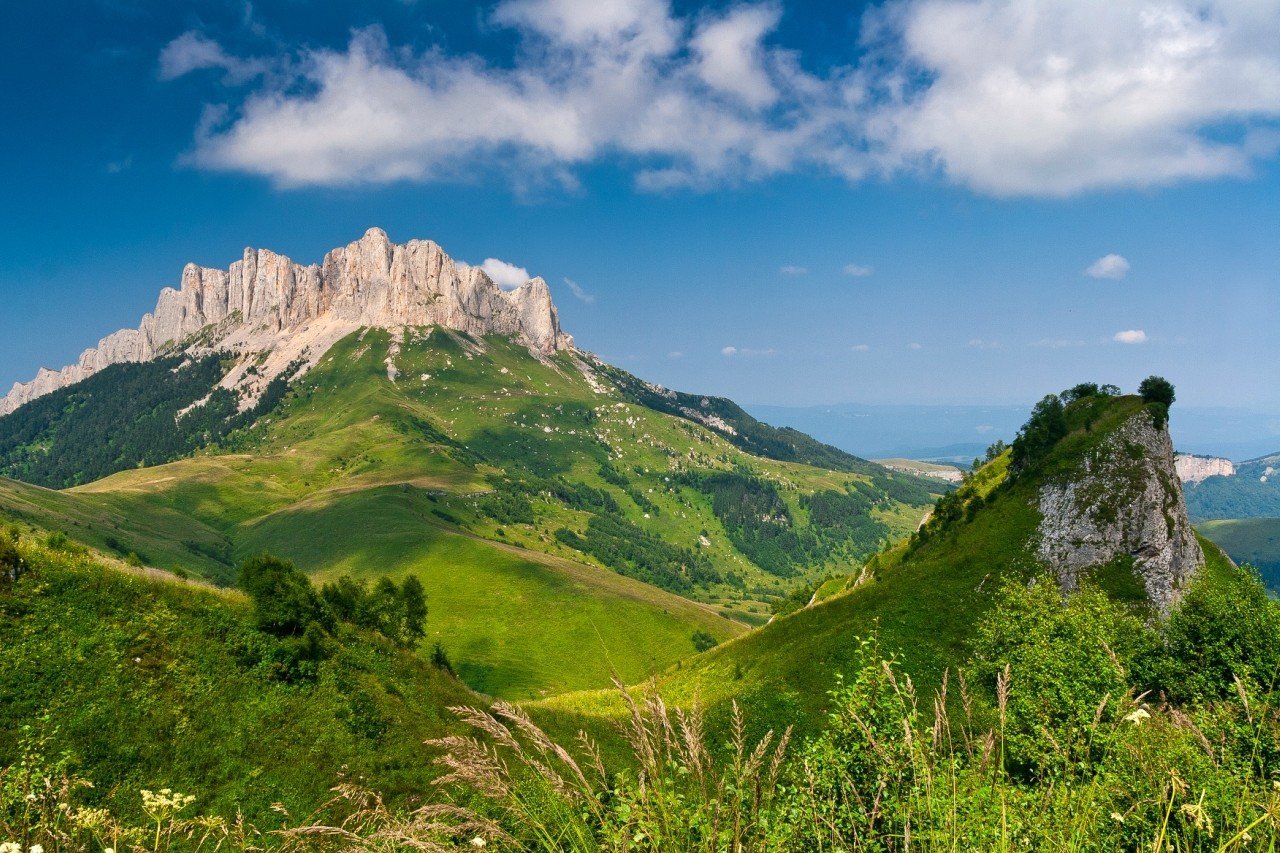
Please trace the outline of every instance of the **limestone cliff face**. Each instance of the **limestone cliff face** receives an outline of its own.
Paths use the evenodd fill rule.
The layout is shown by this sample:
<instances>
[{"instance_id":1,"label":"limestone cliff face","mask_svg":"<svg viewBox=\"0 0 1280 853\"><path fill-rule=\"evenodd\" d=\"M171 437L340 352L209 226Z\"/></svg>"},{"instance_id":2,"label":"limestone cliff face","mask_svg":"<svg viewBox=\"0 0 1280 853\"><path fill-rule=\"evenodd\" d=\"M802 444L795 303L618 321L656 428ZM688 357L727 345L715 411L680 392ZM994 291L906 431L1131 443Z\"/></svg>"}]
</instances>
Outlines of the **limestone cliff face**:
<instances>
[{"instance_id":1,"label":"limestone cliff face","mask_svg":"<svg viewBox=\"0 0 1280 853\"><path fill-rule=\"evenodd\" d=\"M1181 483L1198 483L1214 476L1232 477L1236 475L1236 467L1230 460L1218 457L1210 457L1187 454L1177 454L1175 461L1176 470Z\"/></svg>"},{"instance_id":2,"label":"limestone cliff face","mask_svg":"<svg viewBox=\"0 0 1280 853\"><path fill-rule=\"evenodd\" d=\"M1157 428L1146 410L1134 414L1081 460L1078 472L1041 486L1038 503L1042 518L1038 531L1038 557L1055 571L1065 590L1074 588L1082 575L1117 558L1129 555L1153 605L1166 615L1206 560L1192 530L1174 464L1173 448L1166 428Z\"/></svg>"},{"instance_id":3,"label":"limestone cliff face","mask_svg":"<svg viewBox=\"0 0 1280 853\"><path fill-rule=\"evenodd\" d=\"M236 352L273 353L264 369L255 371L251 385L259 386L298 356L313 363L335 340L360 327L396 328L435 325L479 336L493 334L509 336L539 355L573 349L573 339L562 331L546 282L536 277L510 293L502 290L480 269L456 263L435 243L425 239L394 245L383 230L374 227L355 243L330 251L319 265L301 265L271 251L249 249L225 271L189 264L183 269L180 289L162 289L154 312L144 316L138 328L113 333L82 354L77 363L55 371L43 368L31 382L17 383L0 402L0 415L9 413L25 402L81 380L111 364L149 360L199 334L198 346L217 346Z\"/></svg>"}]
</instances>

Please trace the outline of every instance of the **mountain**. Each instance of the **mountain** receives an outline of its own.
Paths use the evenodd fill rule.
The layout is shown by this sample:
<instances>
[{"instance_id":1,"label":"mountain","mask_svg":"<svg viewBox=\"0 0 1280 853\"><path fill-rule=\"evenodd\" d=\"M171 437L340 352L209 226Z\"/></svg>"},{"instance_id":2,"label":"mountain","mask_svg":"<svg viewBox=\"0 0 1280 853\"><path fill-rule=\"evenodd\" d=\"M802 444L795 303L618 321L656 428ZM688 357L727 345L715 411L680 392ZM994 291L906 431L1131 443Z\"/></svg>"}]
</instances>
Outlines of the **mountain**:
<instances>
[{"instance_id":1,"label":"mountain","mask_svg":"<svg viewBox=\"0 0 1280 853\"><path fill-rule=\"evenodd\" d=\"M1186 487L1188 508L1194 520L1280 517L1280 453L1273 453L1236 464L1233 475L1220 474L1208 477Z\"/></svg>"},{"instance_id":2,"label":"mountain","mask_svg":"<svg viewBox=\"0 0 1280 853\"><path fill-rule=\"evenodd\" d=\"M244 404L257 399L271 380L299 361L309 368L337 341L359 328L438 326L481 336L493 333L512 337L541 355L573 348L572 338L563 333L545 281L535 277L511 292L503 291L480 269L454 262L434 241L414 240L394 245L382 229L372 228L358 241L328 252L320 264L302 265L268 250L244 249L243 258L224 271L188 264L182 272L180 289L164 288L153 313L144 316L138 328L117 331L83 353L77 363L55 371L43 368L31 382L16 383L0 403L1 416L34 399L83 380L112 364L147 361L176 350L191 355L223 350L241 356L219 385L241 391Z\"/></svg>"},{"instance_id":3,"label":"mountain","mask_svg":"<svg viewBox=\"0 0 1280 853\"><path fill-rule=\"evenodd\" d=\"M696 695L712 705L734 699L771 725L821 720L836 676L854 662L861 639L876 631L883 650L898 656L924 696L939 684L944 671L968 660L973 632L1007 578L1028 579L1048 571L1066 591L1087 577L1116 599L1147 615L1169 612L1193 581L1235 571L1219 549L1194 535L1177 480L1169 431L1140 397L1092 395L1071 402L1063 411L1061 427L1045 439L1034 415L1013 448L988 461L957 490L941 499L932 515L911 537L879 554L843 583L819 587L808 606L666 672L661 684L669 701L688 702ZM613 714L618 711L610 697L569 695L548 699L543 705L553 712Z\"/></svg>"},{"instance_id":4,"label":"mountain","mask_svg":"<svg viewBox=\"0 0 1280 853\"><path fill-rule=\"evenodd\" d=\"M683 394L645 382L573 347L540 279L507 293L425 240L395 246L377 229L310 267L255 249L225 272L187 267L180 290L166 292L138 330L123 331L42 386L20 386L10 400L28 399L0 420L1 518L142 564L227 585L241 559L265 551L291 559L318 581L419 577L430 606L429 641L443 643L465 683L488 694L521 699L605 685L614 672L631 681L662 670L709 642L723 642L766 620L793 588L855 571L876 551L912 531L945 485L883 468L788 429L774 429L722 398Z\"/></svg>"}]
</instances>

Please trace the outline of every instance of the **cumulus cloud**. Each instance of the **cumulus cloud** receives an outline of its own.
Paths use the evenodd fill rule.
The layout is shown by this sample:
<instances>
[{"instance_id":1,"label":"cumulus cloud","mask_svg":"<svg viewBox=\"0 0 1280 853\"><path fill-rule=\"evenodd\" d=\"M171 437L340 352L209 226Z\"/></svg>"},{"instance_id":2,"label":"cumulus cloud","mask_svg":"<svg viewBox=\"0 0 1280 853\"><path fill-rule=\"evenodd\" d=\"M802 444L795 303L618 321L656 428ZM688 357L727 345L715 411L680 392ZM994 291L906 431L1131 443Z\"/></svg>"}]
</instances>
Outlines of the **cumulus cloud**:
<instances>
[{"instance_id":1,"label":"cumulus cloud","mask_svg":"<svg viewBox=\"0 0 1280 853\"><path fill-rule=\"evenodd\" d=\"M488 258L479 266L492 281L504 289L513 290L528 281L530 277L527 269L495 258Z\"/></svg>"},{"instance_id":2,"label":"cumulus cloud","mask_svg":"<svg viewBox=\"0 0 1280 853\"><path fill-rule=\"evenodd\" d=\"M852 351L857 352L869 352L871 349L871 345L863 343L865 344L858 344L851 347Z\"/></svg>"},{"instance_id":3,"label":"cumulus cloud","mask_svg":"<svg viewBox=\"0 0 1280 853\"><path fill-rule=\"evenodd\" d=\"M848 263L843 268L844 274L853 277L866 277L872 275L875 270L871 266L854 263Z\"/></svg>"},{"instance_id":4,"label":"cumulus cloud","mask_svg":"<svg viewBox=\"0 0 1280 853\"><path fill-rule=\"evenodd\" d=\"M1145 343L1148 339L1147 334L1142 330L1126 330L1117 332L1113 337L1114 342L1124 344L1140 344Z\"/></svg>"},{"instance_id":5,"label":"cumulus cloud","mask_svg":"<svg viewBox=\"0 0 1280 853\"><path fill-rule=\"evenodd\" d=\"M803 266L795 265L785 265L780 268L780 273L789 276L799 276L807 274L808 268Z\"/></svg>"},{"instance_id":6,"label":"cumulus cloud","mask_svg":"<svg viewBox=\"0 0 1280 853\"><path fill-rule=\"evenodd\" d=\"M228 82L260 81L253 91L209 112L199 127L189 161L201 167L259 174L283 187L444 180L498 169L510 179L575 187L578 168L610 158L633 170L638 188L655 192L739 182L807 168L852 180L906 172L929 174L996 196L1064 196L1089 190L1245 175L1280 148L1280 5L1272 0L1166 0L1158 5L1091 0L899 0L872 10L846 55L816 74L800 53L778 44L779 3L739 3L724 10L676 13L667 0L502 0L489 15L491 24L514 32L518 47L513 60L497 62L436 47L424 52L390 44L379 27L356 30L345 48L296 48L270 62L236 57L200 32L183 33L160 56L160 76L168 80L199 69L222 69Z\"/></svg>"},{"instance_id":7,"label":"cumulus cloud","mask_svg":"<svg viewBox=\"0 0 1280 853\"><path fill-rule=\"evenodd\" d=\"M1084 271L1085 275L1097 279L1105 279L1118 280L1123 279L1130 269L1130 263L1121 255L1112 253L1099 258Z\"/></svg>"},{"instance_id":8,"label":"cumulus cloud","mask_svg":"<svg viewBox=\"0 0 1280 853\"><path fill-rule=\"evenodd\" d=\"M565 276L564 282L574 296L584 303L591 304L595 302L595 296L587 292L575 281Z\"/></svg>"}]
</instances>

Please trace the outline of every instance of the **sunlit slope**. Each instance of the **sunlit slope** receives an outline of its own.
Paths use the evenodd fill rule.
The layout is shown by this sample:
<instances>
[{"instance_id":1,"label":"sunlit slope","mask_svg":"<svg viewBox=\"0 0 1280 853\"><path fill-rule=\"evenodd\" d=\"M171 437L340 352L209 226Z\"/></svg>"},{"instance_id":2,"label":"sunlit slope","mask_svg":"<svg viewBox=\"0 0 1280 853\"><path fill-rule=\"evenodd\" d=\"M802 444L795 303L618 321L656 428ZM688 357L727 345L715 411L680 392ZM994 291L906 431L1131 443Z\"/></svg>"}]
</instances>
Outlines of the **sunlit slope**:
<instances>
[{"instance_id":1,"label":"sunlit slope","mask_svg":"<svg viewBox=\"0 0 1280 853\"><path fill-rule=\"evenodd\" d=\"M843 591L823 597L808 607L670 669L659 681L664 697L685 704L697 698L714 707L734 698L771 726L810 725L820 719L838 674L850 672L861 640L875 634L883 651L898 656L925 696L940 683L943 673L968 659L974 629L992 605L1000 584L1007 578L1026 579L1043 570L1034 557L1033 539L1040 521L1037 494L1045 476L1071 471L1087 450L1143 408L1138 398L1120 397L1067 409L1071 429L1037 470L1008 483L1009 451L983 466L956 494L958 511L951 523L929 526L932 533L916 542L903 542L871 560L864 575L851 578ZM555 697L540 706L550 712L577 714L585 721L619 713L617 699L605 691ZM1124 566L1095 570L1094 580L1117 599L1130 601L1143 596L1141 585ZM1221 550L1201 538L1210 577L1236 569Z\"/></svg>"},{"instance_id":2,"label":"sunlit slope","mask_svg":"<svg viewBox=\"0 0 1280 853\"><path fill-rule=\"evenodd\" d=\"M876 468L836 471L752 456L704 425L641 405L574 355L540 361L504 339L475 340L439 330L417 330L400 337L381 330L358 333L341 342L293 386L281 406L221 446L169 464L126 471L62 493L21 486L0 490L0 513L81 539L96 547L138 553L146 563L230 582L239 558L264 550L290 557L320 580L346 573L363 577L418 573L429 595L431 635L446 647L470 685L497 694L524 698L606 684L611 671L636 681L692 653L695 630L723 641L768 618L768 600L802 578L854 572L869 552L913 529L931 498L911 477L888 478ZM689 472L725 472L768 487L795 527L809 525L809 495L862 487L871 493L864 515L875 522L869 539L823 544L822 561L794 565L786 577L764 570L743 551ZM626 555L591 541L593 518L612 518L614 542L636 543L676 567L674 578L649 578L638 565L653 554ZM694 582L680 575L692 560L715 580ZM890 498L883 488L905 491L914 504Z\"/></svg>"}]
</instances>

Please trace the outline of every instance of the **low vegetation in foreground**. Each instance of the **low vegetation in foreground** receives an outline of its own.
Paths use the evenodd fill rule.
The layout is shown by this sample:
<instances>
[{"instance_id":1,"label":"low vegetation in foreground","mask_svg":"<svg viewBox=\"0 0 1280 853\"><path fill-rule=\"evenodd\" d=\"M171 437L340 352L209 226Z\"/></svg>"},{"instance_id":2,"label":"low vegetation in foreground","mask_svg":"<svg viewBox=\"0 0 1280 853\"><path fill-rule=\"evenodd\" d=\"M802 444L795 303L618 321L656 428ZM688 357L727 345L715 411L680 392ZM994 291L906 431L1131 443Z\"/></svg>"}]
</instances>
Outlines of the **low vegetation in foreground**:
<instances>
[{"instance_id":1,"label":"low vegetation in foreground","mask_svg":"<svg viewBox=\"0 0 1280 853\"><path fill-rule=\"evenodd\" d=\"M243 571L250 598L105 568L86 557L6 535L0 545L0 696L9 710L0 733L0 842L6 851L235 849L693 851L980 849L1118 850L1274 850L1280 837L1280 716L1274 687L1280 667L1280 613L1253 574L1224 564L1204 574L1167 621L1150 623L1091 584L1063 600L1055 581L1008 582L978 627L971 657L924 695L898 657L869 632L833 676L827 714L810 735L759 731L736 705L726 726L710 725L697 706L670 708L656 691L618 691L626 710L608 750L586 735L560 743L516 704L488 703L405 650L420 612L415 591L335 583L321 592L281 561L252 560Z\"/></svg>"}]
</instances>

